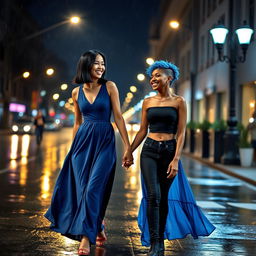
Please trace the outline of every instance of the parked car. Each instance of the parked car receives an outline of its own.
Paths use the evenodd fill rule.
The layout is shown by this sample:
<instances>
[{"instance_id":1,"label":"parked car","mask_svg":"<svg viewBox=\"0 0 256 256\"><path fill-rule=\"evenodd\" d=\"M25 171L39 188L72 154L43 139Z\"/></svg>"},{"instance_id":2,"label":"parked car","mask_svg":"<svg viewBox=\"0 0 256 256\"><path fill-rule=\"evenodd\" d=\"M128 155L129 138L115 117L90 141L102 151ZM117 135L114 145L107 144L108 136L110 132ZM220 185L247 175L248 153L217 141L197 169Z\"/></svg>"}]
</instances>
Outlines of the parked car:
<instances>
[{"instance_id":1,"label":"parked car","mask_svg":"<svg viewBox=\"0 0 256 256\"><path fill-rule=\"evenodd\" d=\"M44 129L46 131L58 131L62 128L62 124L60 120L61 119L46 119Z\"/></svg>"},{"instance_id":2,"label":"parked car","mask_svg":"<svg viewBox=\"0 0 256 256\"><path fill-rule=\"evenodd\" d=\"M33 123L33 119L29 117L25 118L22 118L15 121L13 123L12 128L11 126L12 133L23 133L33 134L35 130L34 124Z\"/></svg>"}]
</instances>

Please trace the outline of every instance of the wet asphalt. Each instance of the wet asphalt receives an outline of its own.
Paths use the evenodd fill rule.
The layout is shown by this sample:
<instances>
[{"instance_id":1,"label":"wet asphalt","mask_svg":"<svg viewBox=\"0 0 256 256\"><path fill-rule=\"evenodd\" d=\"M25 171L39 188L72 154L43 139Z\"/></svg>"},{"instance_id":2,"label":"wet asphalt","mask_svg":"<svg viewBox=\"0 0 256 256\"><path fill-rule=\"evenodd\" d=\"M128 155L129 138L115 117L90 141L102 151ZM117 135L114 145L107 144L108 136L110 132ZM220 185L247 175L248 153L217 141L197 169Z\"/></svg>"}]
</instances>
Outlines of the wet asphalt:
<instances>
[{"instance_id":1,"label":"wet asphalt","mask_svg":"<svg viewBox=\"0 0 256 256\"><path fill-rule=\"evenodd\" d=\"M72 128L64 128L58 132L46 132L41 147L36 146L35 137L30 135L0 135L0 252L0 256L5 255L76 255L79 243L64 237L49 230L49 223L43 216L50 203L51 196L56 178L71 144ZM166 241L166 255L211 256L256 255L256 188L248 185L241 181L230 177L191 159L183 157L182 161L198 204L209 219L217 227L210 237L203 237L196 240L190 237L180 240ZM116 143L118 160L114 185L105 220L108 239L106 246L102 248L92 247L91 255L104 256L139 256L146 255L148 248L140 246L140 232L137 225L137 216L141 195L139 161L140 148L134 153L135 163L127 172L121 166L121 159L122 145L119 135L116 135ZM135 134L129 134L131 140Z\"/></svg>"}]
</instances>

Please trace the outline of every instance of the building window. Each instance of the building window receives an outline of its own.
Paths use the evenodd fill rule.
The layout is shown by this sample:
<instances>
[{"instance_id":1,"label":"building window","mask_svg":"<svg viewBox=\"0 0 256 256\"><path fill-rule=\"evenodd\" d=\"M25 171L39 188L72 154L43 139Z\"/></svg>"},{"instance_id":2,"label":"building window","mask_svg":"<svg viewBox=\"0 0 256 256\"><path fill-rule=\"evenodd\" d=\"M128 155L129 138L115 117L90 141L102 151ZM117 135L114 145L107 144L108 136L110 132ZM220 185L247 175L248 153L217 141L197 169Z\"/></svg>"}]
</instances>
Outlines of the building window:
<instances>
[{"instance_id":1,"label":"building window","mask_svg":"<svg viewBox=\"0 0 256 256\"><path fill-rule=\"evenodd\" d=\"M211 57L211 64L214 64L215 60L215 46L213 42L213 40L211 40L212 56Z\"/></svg>"},{"instance_id":2,"label":"building window","mask_svg":"<svg viewBox=\"0 0 256 256\"><path fill-rule=\"evenodd\" d=\"M255 87L254 89L255 84L253 83L249 83L247 84L243 84L241 90L242 88L241 98L242 104L242 121L243 125L247 126L249 122L249 118L251 118L255 110L255 106L256 102L255 97Z\"/></svg>"},{"instance_id":3,"label":"building window","mask_svg":"<svg viewBox=\"0 0 256 256\"><path fill-rule=\"evenodd\" d=\"M208 0L207 3L207 16L209 17L211 13L212 7L212 0Z\"/></svg>"},{"instance_id":4,"label":"building window","mask_svg":"<svg viewBox=\"0 0 256 256\"><path fill-rule=\"evenodd\" d=\"M212 39L210 33L208 33L207 42L207 66L208 68L211 64L211 58L210 54L211 55Z\"/></svg>"},{"instance_id":5,"label":"building window","mask_svg":"<svg viewBox=\"0 0 256 256\"><path fill-rule=\"evenodd\" d=\"M204 99L200 99L202 100L197 100L196 103L196 111L197 109L196 121L201 123L201 121L202 123L205 117L205 106L204 108L205 103Z\"/></svg>"},{"instance_id":6,"label":"building window","mask_svg":"<svg viewBox=\"0 0 256 256\"><path fill-rule=\"evenodd\" d=\"M182 76L182 80L184 80L186 75L185 72L185 56L182 56L181 63L181 68Z\"/></svg>"},{"instance_id":7,"label":"building window","mask_svg":"<svg viewBox=\"0 0 256 256\"><path fill-rule=\"evenodd\" d=\"M190 51L188 51L187 56L187 60L186 64L187 68L187 76L186 74L187 79L189 79L190 71L190 63L191 55Z\"/></svg>"},{"instance_id":8,"label":"building window","mask_svg":"<svg viewBox=\"0 0 256 256\"><path fill-rule=\"evenodd\" d=\"M204 0L202 0L202 22L203 24L205 20L206 6L206 1Z\"/></svg>"},{"instance_id":9,"label":"building window","mask_svg":"<svg viewBox=\"0 0 256 256\"><path fill-rule=\"evenodd\" d=\"M201 69L205 68L202 66L204 66L205 58L205 37L203 36L201 36L201 45L200 49L201 47L200 59L200 63Z\"/></svg>"},{"instance_id":10,"label":"building window","mask_svg":"<svg viewBox=\"0 0 256 256\"><path fill-rule=\"evenodd\" d=\"M216 9L217 5L217 0L213 0L212 3L212 11L214 11Z\"/></svg>"}]
</instances>

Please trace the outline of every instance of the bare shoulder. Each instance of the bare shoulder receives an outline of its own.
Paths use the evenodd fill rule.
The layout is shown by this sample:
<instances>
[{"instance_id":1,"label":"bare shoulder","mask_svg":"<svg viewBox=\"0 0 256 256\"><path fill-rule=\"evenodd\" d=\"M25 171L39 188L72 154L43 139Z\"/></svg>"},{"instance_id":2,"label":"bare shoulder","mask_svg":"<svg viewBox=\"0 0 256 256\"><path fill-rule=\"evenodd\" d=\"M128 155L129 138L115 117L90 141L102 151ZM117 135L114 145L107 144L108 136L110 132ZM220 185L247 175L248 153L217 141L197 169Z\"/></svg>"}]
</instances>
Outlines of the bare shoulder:
<instances>
[{"instance_id":1,"label":"bare shoulder","mask_svg":"<svg viewBox=\"0 0 256 256\"><path fill-rule=\"evenodd\" d=\"M150 104L151 104L154 99L154 96L150 96L152 97L148 97L143 100L143 106L144 108L148 108Z\"/></svg>"},{"instance_id":2,"label":"bare shoulder","mask_svg":"<svg viewBox=\"0 0 256 256\"><path fill-rule=\"evenodd\" d=\"M106 84L106 88L107 90L109 95L111 95L111 93L116 93L114 94L118 93L118 89L116 85L113 81L107 81Z\"/></svg>"},{"instance_id":3,"label":"bare shoulder","mask_svg":"<svg viewBox=\"0 0 256 256\"><path fill-rule=\"evenodd\" d=\"M75 87L72 91L72 97L76 99L77 99L77 97L79 90L79 86Z\"/></svg>"},{"instance_id":4,"label":"bare shoulder","mask_svg":"<svg viewBox=\"0 0 256 256\"><path fill-rule=\"evenodd\" d=\"M116 84L112 81L107 81L106 84L107 88L110 89L117 88Z\"/></svg>"},{"instance_id":5,"label":"bare shoulder","mask_svg":"<svg viewBox=\"0 0 256 256\"><path fill-rule=\"evenodd\" d=\"M175 100L175 102L176 100L178 104L186 104L186 101L184 97L174 94L173 96Z\"/></svg>"}]
</instances>

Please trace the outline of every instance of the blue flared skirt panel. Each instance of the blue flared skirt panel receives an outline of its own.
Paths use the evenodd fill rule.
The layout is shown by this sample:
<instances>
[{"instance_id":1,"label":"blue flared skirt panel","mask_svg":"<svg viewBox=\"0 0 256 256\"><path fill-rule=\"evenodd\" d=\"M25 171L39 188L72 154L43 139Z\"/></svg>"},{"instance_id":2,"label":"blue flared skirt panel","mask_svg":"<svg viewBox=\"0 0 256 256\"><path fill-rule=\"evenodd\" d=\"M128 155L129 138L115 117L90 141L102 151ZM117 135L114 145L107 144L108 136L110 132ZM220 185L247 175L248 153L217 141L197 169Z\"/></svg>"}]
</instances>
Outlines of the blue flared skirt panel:
<instances>
[{"instance_id":1,"label":"blue flared skirt panel","mask_svg":"<svg viewBox=\"0 0 256 256\"><path fill-rule=\"evenodd\" d=\"M79 128L72 144L70 151L66 157L62 168L57 179L52 198L51 204L45 216L51 223L51 229L75 240L81 240L83 235L87 236L91 243L95 243L97 234L102 228L102 223L112 188L114 178L116 161L115 140L113 128L110 122L84 122Z\"/></svg>"},{"instance_id":2,"label":"blue flared skirt panel","mask_svg":"<svg viewBox=\"0 0 256 256\"><path fill-rule=\"evenodd\" d=\"M209 236L215 229L215 228L206 217L201 210L196 204L192 191L185 174L180 160L179 163L179 169L178 173L173 182L169 190L168 197L168 212L165 230L164 237L169 240L180 239L184 238L190 233L195 240L200 236ZM139 211L138 220L138 224L141 231L141 239L142 245L146 246L150 246L150 237L148 224L147 217L147 193L145 184L141 176L142 184L142 195L143 195Z\"/></svg>"}]
</instances>

